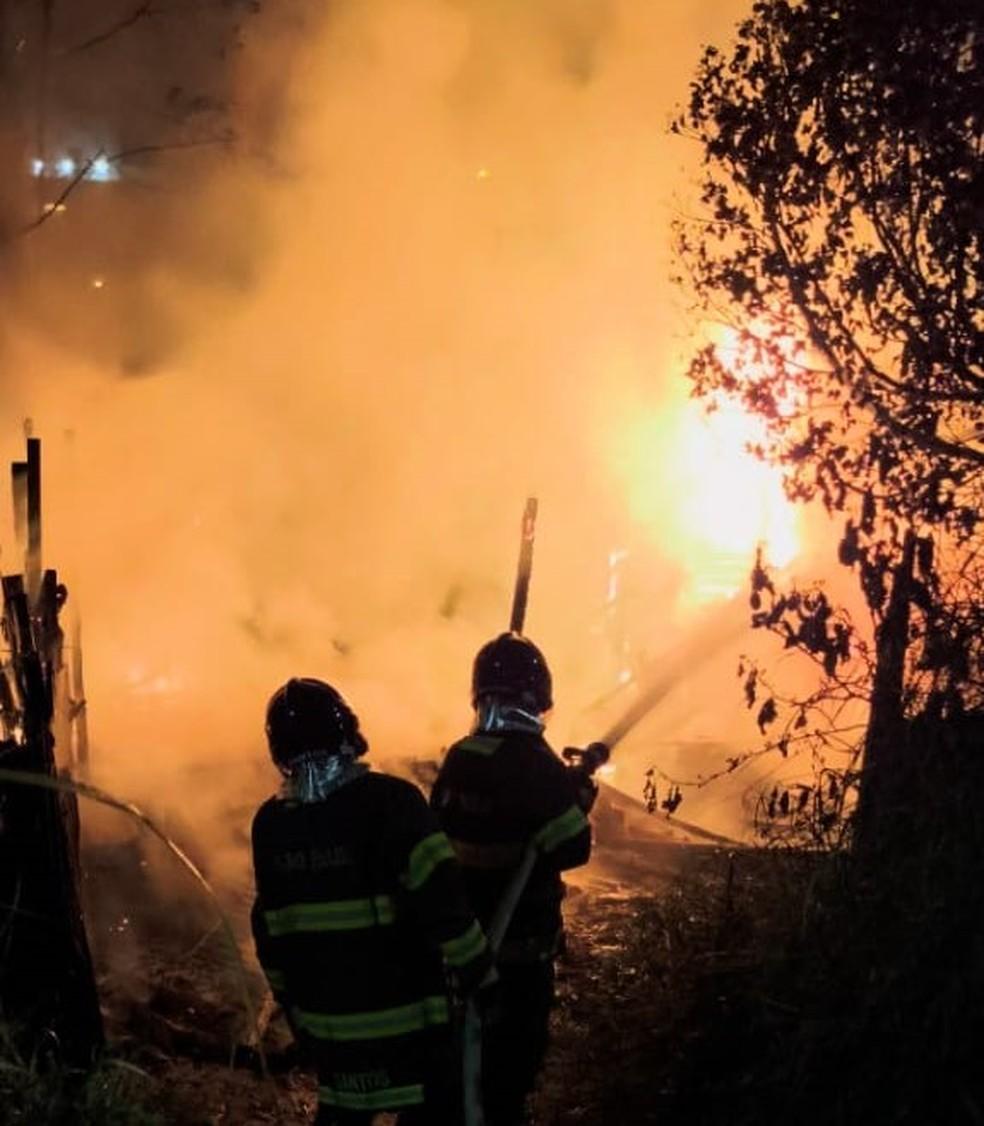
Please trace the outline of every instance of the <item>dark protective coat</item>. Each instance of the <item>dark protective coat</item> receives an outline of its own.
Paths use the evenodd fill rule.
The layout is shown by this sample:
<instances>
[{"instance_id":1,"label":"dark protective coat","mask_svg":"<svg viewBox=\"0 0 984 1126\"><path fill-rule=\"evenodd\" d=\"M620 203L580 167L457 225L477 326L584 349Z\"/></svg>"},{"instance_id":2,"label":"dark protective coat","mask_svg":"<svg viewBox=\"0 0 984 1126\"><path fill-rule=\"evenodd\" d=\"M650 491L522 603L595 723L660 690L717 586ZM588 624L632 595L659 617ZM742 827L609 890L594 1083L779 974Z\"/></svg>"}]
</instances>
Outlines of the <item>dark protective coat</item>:
<instances>
[{"instance_id":1,"label":"dark protective coat","mask_svg":"<svg viewBox=\"0 0 984 1126\"><path fill-rule=\"evenodd\" d=\"M561 903L565 892L560 872L585 864L590 856L591 830L580 804L572 774L540 735L523 732L472 735L451 746L442 764L430 800L464 870L470 903L486 927L528 843L535 840L541 852L502 945L506 960L512 951L521 961L523 948L527 946L533 959L539 950L548 956L556 947L562 928Z\"/></svg>"},{"instance_id":2,"label":"dark protective coat","mask_svg":"<svg viewBox=\"0 0 984 1126\"><path fill-rule=\"evenodd\" d=\"M352 1111L392 1110L424 1104L436 1056L447 1047L449 1012L445 967L450 968L467 987L487 972L488 952L484 935L467 905L452 849L415 785L390 776L368 772L314 804L271 799L259 809L251 830L257 894L252 916L257 952L276 998L283 1004L296 1031L313 1043L318 1064L320 1104Z\"/></svg>"},{"instance_id":3,"label":"dark protective coat","mask_svg":"<svg viewBox=\"0 0 984 1126\"><path fill-rule=\"evenodd\" d=\"M483 1099L489 1125L522 1121L524 1100L534 1085L547 1045L549 1016L554 994L554 958L561 944L564 887L560 872L587 863L591 848L591 829L580 802L576 779L539 734L520 732L471 735L452 746L443 762L430 799L463 867L470 901L484 927L488 925L529 843L535 842L540 854L516 909L497 958L498 984L483 997Z\"/></svg>"}]
</instances>

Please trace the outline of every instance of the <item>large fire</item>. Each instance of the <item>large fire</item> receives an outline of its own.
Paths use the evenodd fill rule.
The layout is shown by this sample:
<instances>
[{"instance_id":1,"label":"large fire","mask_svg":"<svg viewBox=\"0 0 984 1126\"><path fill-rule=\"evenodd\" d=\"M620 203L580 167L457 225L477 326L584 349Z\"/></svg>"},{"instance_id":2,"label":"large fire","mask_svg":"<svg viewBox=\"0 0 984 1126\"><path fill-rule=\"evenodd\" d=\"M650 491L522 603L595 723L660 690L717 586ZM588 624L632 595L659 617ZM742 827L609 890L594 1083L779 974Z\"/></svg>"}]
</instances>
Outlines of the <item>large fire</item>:
<instances>
[{"instance_id":1,"label":"large fire","mask_svg":"<svg viewBox=\"0 0 984 1126\"><path fill-rule=\"evenodd\" d=\"M290 675L323 675L351 695L379 758L432 757L470 723L469 665L478 645L507 626L518 507L533 492L543 503L527 627L555 665L559 706L550 728L558 743L590 735L598 717L589 707L662 652L667 618L684 633L694 604L741 588L759 540L777 563L795 548L795 529L775 475L744 452L752 422L724 409L710 420L682 396L625 425L622 405L637 394L641 358L664 355L678 328L666 288L668 237L657 200L670 198L677 173L659 125L686 84L695 35L686 3L670 23L660 5L630 3L571 55L566 6L399 3L336 6L324 28L299 40L273 6L263 6L235 67L237 147L163 153L154 168L123 164L118 183L84 184L31 237L39 310L3 342L4 432L15 439L28 413L46 437L46 553L64 569L74 606L82 608L95 777L126 794L183 809L210 795L186 778L203 763L244 778L243 764L264 764L262 709L271 690ZM51 145L28 188L52 200L93 155L90 181L108 176L94 147L75 154L53 107ZM138 143L156 140L157 120L132 125ZM611 444L628 472L613 489ZM666 395L670 363L645 391Z\"/></svg>"}]
</instances>

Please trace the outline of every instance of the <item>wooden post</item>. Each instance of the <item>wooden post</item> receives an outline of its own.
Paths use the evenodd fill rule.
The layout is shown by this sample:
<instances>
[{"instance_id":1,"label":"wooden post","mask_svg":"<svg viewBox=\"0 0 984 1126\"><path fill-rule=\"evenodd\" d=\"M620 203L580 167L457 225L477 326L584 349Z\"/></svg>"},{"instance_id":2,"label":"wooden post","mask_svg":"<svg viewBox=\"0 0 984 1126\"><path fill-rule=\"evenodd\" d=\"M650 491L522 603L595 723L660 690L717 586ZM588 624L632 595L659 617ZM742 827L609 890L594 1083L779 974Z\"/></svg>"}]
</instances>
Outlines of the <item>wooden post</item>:
<instances>
[{"instance_id":1,"label":"wooden post","mask_svg":"<svg viewBox=\"0 0 984 1126\"><path fill-rule=\"evenodd\" d=\"M42 557L42 528L41 505L42 496L41 465L41 440L30 436L27 440L27 543L25 567L25 577L28 595L32 608L37 601L40 593Z\"/></svg>"},{"instance_id":2,"label":"wooden post","mask_svg":"<svg viewBox=\"0 0 984 1126\"><path fill-rule=\"evenodd\" d=\"M69 716L71 724L72 752L73 762L84 777L89 768L89 746L87 722L87 709L83 670L80 614L76 610L71 617L68 680L69 689L68 694Z\"/></svg>"},{"instance_id":3,"label":"wooden post","mask_svg":"<svg viewBox=\"0 0 984 1126\"><path fill-rule=\"evenodd\" d=\"M521 542L509 628L511 633L521 635L524 627L531 575L535 532L535 527L538 505L536 497L529 497L526 503L521 528Z\"/></svg>"},{"instance_id":4,"label":"wooden post","mask_svg":"<svg viewBox=\"0 0 984 1126\"><path fill-rule=\"evenodd\" d=\"M16 549L22 560L26 554L27 546L27 475L28 469L27 462L21 461L16 461L11 463L11 477L13 508L13 518Z\"/></svg>"}]
</instances>

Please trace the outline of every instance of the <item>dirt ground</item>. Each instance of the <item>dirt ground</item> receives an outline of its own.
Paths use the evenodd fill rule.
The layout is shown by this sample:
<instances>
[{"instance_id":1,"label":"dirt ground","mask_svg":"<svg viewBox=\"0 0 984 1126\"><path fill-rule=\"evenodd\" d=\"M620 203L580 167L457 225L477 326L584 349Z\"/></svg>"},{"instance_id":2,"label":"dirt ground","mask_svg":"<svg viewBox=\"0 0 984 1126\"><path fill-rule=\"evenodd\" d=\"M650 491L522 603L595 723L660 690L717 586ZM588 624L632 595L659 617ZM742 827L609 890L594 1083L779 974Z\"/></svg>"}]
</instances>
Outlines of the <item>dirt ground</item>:
<instances>
[{"instance_id":1,"label":"dirt ground","mask_svg":"<svg viewBox=\"0 0 984 1126\"><path fill-rule=\"evenodd\" d=\"M949 874L957 889L928 899L925 881L859 882L840 858L798 850L752 849L692 838L652 817L607 826L588 868L570 874L566 953L560 961L552 1046L534 1101L534 1126L758 1126L799 1121L816 1125L983 1123L978 1052L981 1035L979 913L965 874L973 860ZM103 1000L116 1056L140 1067L157 1118L125 1117L117 1126L303 1126L314 1113L314 1080L292 1059L260 974L250 960L246 925L250 896L248 877L224 892L225 911L239 932L231 941L216 925L216 910L199 896L169 893L153 859L116 843L100 868L98 855L88 865L91 887L100 891L88 914ZM260 1076L246 999L260 1019L273 1078ZM89 1126L106 1126L105 1118L88 1118ZM229 956L238 943L245 962Z\"/></svg>"},{"instance_id":2,"label":"dirt ground","mask_svg":"<svg viewBox=\"0 0 984 1126\"><path fill-rule=\"evenodd\" d=\"M552 1048L535 1100L535 1126L592 1126L603 1123L636 1126L660 1120L663 1104L672 1096L668 1086L675 1053L682 1051L680 1018L684 1011L683 994L689 985L678 976L690 953L679 948L680 929L675 922L683 912L687 924L696 913L717 912L720 887L732 858L725 849L693 844L660 845L649 841L618 850L602 849L586 875L570 891L567 913L567 951L558 968L558 1004L554 1014ZM704 886L712 890L694 903L689 899Z\"/></svg>"}]
</instances>

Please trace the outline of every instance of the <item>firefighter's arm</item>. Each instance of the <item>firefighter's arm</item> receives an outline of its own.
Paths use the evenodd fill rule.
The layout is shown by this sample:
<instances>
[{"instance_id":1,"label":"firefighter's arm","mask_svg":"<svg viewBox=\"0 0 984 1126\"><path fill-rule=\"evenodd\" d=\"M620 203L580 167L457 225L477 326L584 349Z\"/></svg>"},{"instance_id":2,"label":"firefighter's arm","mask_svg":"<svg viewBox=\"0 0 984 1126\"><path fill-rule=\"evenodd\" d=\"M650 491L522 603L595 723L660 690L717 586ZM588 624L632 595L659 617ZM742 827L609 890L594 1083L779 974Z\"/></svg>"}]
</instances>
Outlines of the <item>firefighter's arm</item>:
<instances>
[{"instance_id":1,"label":"firefighter's arm","mask_svg":"<svg viewBox=\"0 0 984 1126\"><path fill-rule=\"evenodd\" d=\"M583 803L583 795L579 793L572 772L553 756L544 756L540 764L541 771L537 786L543 806L534 841L543 858L559 872L586 864L590 856L592 841L591 829Z\"/></svg>"},{"instance_id":2,"label":"firefighter's arm","mask_svg":"<svg viewBox=\"0 0 984 1126\"><path fill-rule=\"evenodd\" d=\"M251 828L252 854L256 895L251 912L251 927L258 961L263 970L275 999L283 1006L285 1005L286 983L280 940L271 935L267 922L267 905L263 898L268 885L266 869L271 846L270 838L269 813L271 803L267 802L257 812Z\"/></svg>"},{"instance_id":3,"label":"firefighter's arm","mask_svg":"<svg viewBox=\"0 0 984 1126\"><path fill-rule=\"evenodd\" d=\"M470 992L480 984L490 969L492 960L484 932L467 903L457 860L448 837L439 829L422 796L417 807L407 811L409 820L400 851L404 858L399 873L408 915L428 943L439 948L457 989L464 993Z\"/></svg>"}]
</instances>

